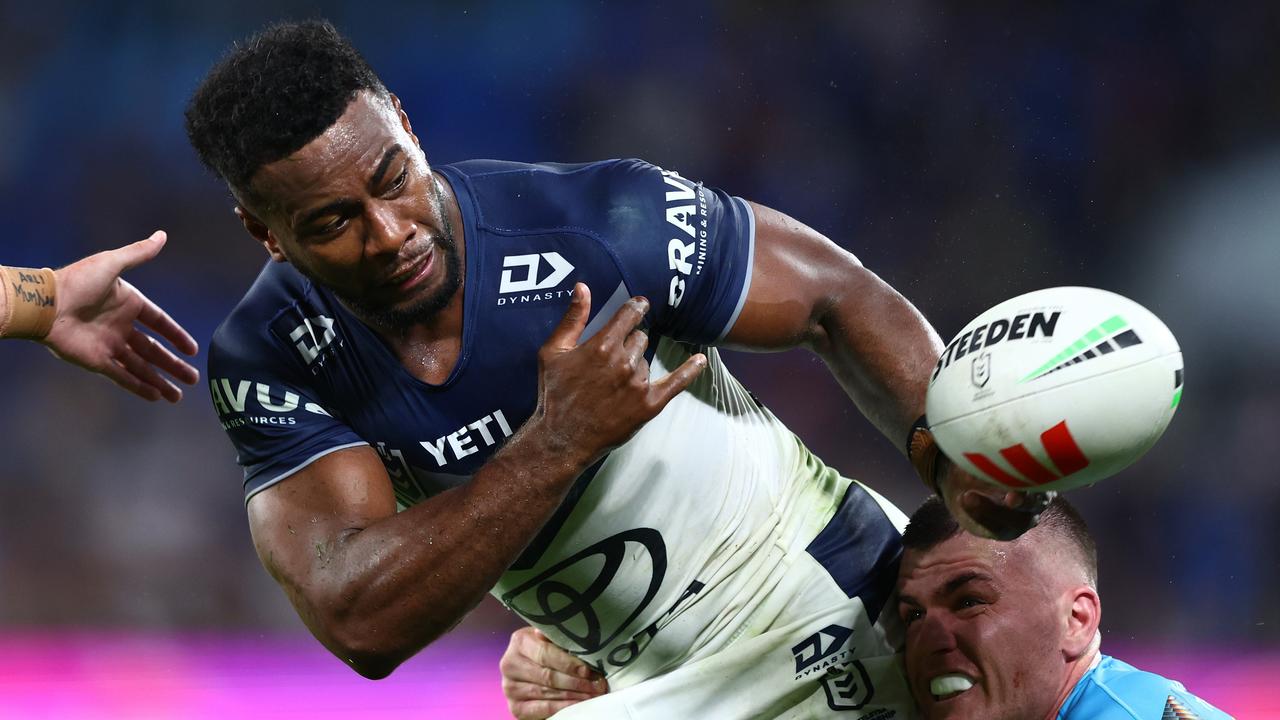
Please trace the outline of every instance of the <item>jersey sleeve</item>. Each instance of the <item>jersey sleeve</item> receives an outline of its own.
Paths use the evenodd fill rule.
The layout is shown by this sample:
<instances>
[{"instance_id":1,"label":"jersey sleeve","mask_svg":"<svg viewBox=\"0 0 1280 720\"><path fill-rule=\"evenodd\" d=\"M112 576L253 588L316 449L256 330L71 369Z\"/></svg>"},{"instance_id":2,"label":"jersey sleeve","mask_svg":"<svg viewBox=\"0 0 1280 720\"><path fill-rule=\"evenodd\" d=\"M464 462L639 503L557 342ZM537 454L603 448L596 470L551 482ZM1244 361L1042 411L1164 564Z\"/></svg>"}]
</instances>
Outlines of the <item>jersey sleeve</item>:
<instances>
[{"instance_id":1,"label":"jersey sleeve","mask_svg":"<svg viewBox=\"0 0 1280 720\"><path fill-rule=\"evenodd\" d=\"M227 332L225 327L215 335L210 348L207 374L212 402L221 424L237 452L237 461L243 469L245 502L256 493L289 477L325 455L346 448L368 444L349 427L318 402L316 392L304 379L305 373L268 332L258 336L248 333Z\"/></svg>"},{"instance_id":2,"label":"jersey sleeve","mask_svg":"<svg viewBox=\"0 0 1280 720\"><path fill-rule=\"evenodd\" d=\"M678 340L700 344L715 344L727 334L739 315L749 290L754 250L754 217L747 201L639 160L619 160L614 172L623 174L619 195L610 204L610 232L606 234L632 293L650 298L653 330Z\"/></svg>"}]
</instances>

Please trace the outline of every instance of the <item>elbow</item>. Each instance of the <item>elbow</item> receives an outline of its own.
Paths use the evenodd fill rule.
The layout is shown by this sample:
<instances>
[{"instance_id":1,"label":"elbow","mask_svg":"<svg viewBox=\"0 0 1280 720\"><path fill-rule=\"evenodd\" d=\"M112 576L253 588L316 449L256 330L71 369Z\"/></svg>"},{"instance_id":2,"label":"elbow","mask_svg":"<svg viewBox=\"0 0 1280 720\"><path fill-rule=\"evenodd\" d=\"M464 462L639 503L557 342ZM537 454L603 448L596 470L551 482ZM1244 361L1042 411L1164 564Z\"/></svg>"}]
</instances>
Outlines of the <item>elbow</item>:
<instances>
[{"instance_id":1,"label":"elbow","mask_svg":"<svg viewBox=\"0 0 1280 720\"><path fill-rule=\"evenodd\" d=\"M401 660L383 655L363 655L349 654L340 658L359 675L369 680L381 680L391 675L394 670L401 664Z\"/></svg>"},{"instance_id":2,"label":"elbow","mask_svg":"<svg viewBox=\"0 0 1280 720\"><path fill-rule=\"evenodd\" d=\"M324 643L329 650L345 664L361 676L370 680L381 680L392 674L411 654L388 643L380 642L376 634L372 635L355 628L329 627L324 634Z\"/></svg>"},{"instance_id":3,"label":"elbow","mask_svg":"<svg viewBox=\"0 0 1280 720\"><path fill-rule=\"evenodd\" d=\"M398 667L424 647L431 640L424 638L413 638L411 632L383 622L347 618L343 621L325 622L322 632L316 633L326 647L346 665L363 677L372 680L381 680L392 674Z\"/></svg>"},{"instance_id":4,"label":"elbow","mask_svg":"<svg viewBox=\"0 0 1280 720\"><path fill-rule=\"evenodd\" d=\"M308 588L309 592L295 594L293 599L301 617L317 639L342 662L364 678L378 680L388 677L402 664L448 629L437 625L433 618L397 602L399 596L368 593L370 583L354 590L351 583L317 583Z\"/></svg>"}]
</instances>

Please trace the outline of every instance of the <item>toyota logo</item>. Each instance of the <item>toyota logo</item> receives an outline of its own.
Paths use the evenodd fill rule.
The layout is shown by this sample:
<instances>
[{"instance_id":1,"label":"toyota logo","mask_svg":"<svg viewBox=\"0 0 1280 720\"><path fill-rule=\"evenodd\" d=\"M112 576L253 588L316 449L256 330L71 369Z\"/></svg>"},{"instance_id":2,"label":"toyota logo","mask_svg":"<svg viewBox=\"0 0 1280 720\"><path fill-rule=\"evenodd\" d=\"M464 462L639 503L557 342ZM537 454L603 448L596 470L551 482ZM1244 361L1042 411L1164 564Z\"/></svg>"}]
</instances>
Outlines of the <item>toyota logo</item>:
<instances>
[{"instance_id":1,"label":"toyota logo","mask_svg":"<svg viewBox=\"0 0 1280 720\"><path fill-rule=\"evenodd\" d=\"M579 646L577 654L594 654L611 644L652 602L664 578L667 566L665 544L660 533L653 528L637 528L616 534L585 548L503 595L501 601L531 623L555 629ZM618 621L628 609L625 591L615 588L611 602L623 601L622 607L609 607L603 618L595 604L608 591L613 580L625 566L627 581L645 565L649 565L649 582L643 596L622 620Z\"/></svg>"}]
</instances>

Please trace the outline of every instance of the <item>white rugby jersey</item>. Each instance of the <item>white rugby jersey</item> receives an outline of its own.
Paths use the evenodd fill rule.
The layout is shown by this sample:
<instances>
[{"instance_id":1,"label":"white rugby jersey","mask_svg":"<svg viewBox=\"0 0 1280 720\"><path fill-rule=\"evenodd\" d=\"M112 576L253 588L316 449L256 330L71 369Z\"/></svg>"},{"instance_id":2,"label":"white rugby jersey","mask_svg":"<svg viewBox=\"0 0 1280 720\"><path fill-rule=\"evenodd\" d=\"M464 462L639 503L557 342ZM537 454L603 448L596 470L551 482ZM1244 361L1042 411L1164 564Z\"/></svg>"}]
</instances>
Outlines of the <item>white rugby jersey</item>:
<instances>
[{"instance_id":1,"label":"white rugby jersey","mask_svg":"<svg viewBox=\"0 0 1280 720\"><path fill-rule=\"evenodd\" d=\"M900 547L897 530L871 495L827 468L729 374L712 347L734 325L749 290L755 231L748 203L635 159L574 165L472 161L436 169L450 182L461 208L466 246L463 345L454 370L440 386L423 383L404 369L378 335L287 264L269 264L213 338L207 371L214 405L244 468L246 500L332 451L369 444L381 455L402 509L467 480L535 410L538 349L564 314L575 282L586 282L596 303L585 334L591 335L633 294L651 300L648 324L653 374L663 375L696 351L707 351L710 366L692 386L630 440L580 477L562 506L493 590L494 596L560 644L608 674L614 687L628 685L716 651L769 623L757 613L792 552L808 552L825 566L848 597L861 597L873 622L893 584Z\"/></svg>"}]
</instances>

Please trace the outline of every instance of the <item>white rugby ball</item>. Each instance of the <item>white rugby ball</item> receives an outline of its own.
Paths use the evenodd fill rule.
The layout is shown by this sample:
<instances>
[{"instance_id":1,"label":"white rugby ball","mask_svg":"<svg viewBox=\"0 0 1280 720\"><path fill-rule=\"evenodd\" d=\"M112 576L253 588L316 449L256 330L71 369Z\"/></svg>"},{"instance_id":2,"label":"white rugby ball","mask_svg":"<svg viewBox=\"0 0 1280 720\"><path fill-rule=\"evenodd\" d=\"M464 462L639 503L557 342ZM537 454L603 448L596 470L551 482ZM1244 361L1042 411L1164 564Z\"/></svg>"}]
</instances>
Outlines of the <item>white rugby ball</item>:
<instances>
[{"instance_id":1,"label":"white rugby ball","mask_svg":"<svg viewBox=\"0 0 1280 720\"><path fill-rule=\"evenodd\" d=\"M941 450L964 470L1001 487L1037 490L1063 490L1095 483L1118 472L1141 457L1163 433L1181 399L1183 376L1182 352L1171 332L1154 314L1132 300L1104 290L1082 287L1058 287L1031 292L998 304L969 323L945 349L931 378L926 401L927 420Z\"/></svg>"}]
</instances>

